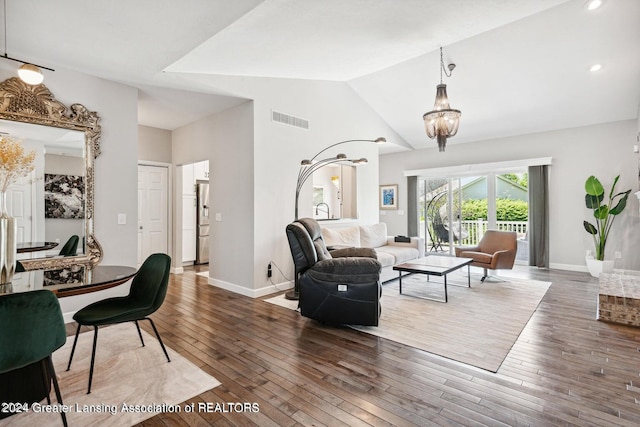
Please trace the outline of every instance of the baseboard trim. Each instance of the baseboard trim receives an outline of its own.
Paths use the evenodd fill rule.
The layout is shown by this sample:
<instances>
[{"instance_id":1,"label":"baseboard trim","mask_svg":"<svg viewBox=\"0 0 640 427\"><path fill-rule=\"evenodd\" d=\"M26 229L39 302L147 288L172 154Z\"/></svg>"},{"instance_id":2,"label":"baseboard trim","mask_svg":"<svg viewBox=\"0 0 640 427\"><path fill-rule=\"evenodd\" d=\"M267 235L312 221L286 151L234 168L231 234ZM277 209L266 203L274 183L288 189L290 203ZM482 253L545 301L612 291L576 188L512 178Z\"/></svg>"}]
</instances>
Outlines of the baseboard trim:
<instances>
[{"instance_id":1,"label":"baseboard trim","mask_svg":"<svg viewBox=\"0 0 640 427\"><path fill-rule=\"evenodd\" d=\"M587 267L582 265L558 264L551 264L549 268L555 269L571 271L590 273ZM620 268L614 268L613 273L626 274L636 274L639 272L636 270L632 270Z\"/></svg>"},{"instance_id":2,"label":"baseboard trim","mask_svg":"<svg viewBox=\"0 0 640 427\"><path fill-rule=\"evenodd\" d=\"M246 296L253 298L259 298L274 293L293 288L293 286L290 282L286 282L255 289L250 289L236 284L213 278L208 278L208 283L213 286Z\"/></svg>"},{"instance_id":3,"label":"baseboard trim","mask_svg":"<svg viewBox=\"0 0 640 427\"><path fill-rule=\"evenodd\" d=\"M73 322L74 322L73 316L74 316L77 311L71 311L73 312L69 312L63 313L63 319L65 324L67 324Z\"/></svg>"},{"instance_id":4,"label":"baseboard trim","mask_svg":"<svg viewBox=\"0 0 640 427\"><path fill-rule=\"evenodd\" d=\"M550 267L548 268L554 269L571 271L582 272L588 272L586 265L578 265L566 264L554 263L550 263Z\"/></svg>"},{"instance_id":5,"label":"baseboard trim","mask_svg":"<svg viewBox=\"0 0 640 427\"><path fill-rule=\"evenodd\" d=\"M184 272L184 268L182 267L172 267L171 269L171 273L174 274L183 274Z\"/></svg>"}]
</instances>

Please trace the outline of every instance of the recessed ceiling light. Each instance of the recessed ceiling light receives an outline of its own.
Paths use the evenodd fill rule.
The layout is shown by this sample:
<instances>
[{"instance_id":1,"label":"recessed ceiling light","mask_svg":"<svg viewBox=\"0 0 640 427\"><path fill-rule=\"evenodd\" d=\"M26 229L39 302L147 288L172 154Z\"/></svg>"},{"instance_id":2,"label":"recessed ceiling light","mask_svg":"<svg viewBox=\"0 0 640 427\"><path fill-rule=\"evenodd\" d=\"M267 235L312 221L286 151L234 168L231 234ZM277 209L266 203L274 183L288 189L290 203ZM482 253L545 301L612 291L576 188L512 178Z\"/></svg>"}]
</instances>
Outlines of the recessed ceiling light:
<instances>
[{"instance_id":1,"label":"recessed ceiling light","mask_svg":"<svg viewBox=\"0 0 640 427\"><path fill-rule=\"evenodd\" d=\"M601 70L602 69L602 65L600 64L593 64L589 69L589 71L593 72L597 72Z\"/></svg>"},{"instance_id":2,"label":"recessed ceiling light","mask_svg":"<svg viewBox=\"0 0 640 427\"><path fill-rule=\"evenodd\" d=\"M602 6L603 2L603 0L588 0L586 4L586 8L590 11L596 10L597 9Z\"/></svg>"}]
</instances>

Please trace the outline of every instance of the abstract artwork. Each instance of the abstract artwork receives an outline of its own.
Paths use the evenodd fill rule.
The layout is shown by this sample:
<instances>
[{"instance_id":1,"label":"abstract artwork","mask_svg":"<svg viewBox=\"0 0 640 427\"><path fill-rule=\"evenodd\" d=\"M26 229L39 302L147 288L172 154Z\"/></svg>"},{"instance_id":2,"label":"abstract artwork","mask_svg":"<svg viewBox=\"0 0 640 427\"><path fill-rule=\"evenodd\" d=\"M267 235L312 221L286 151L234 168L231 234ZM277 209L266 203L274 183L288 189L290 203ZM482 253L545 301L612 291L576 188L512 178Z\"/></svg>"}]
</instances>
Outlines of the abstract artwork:
<instances>
[{"instance_id":1,"label":"abstract artwork","mask_svg":"<svg viewBox=\"0 0 640 427\"><path fill-rule=\"evenodd\" d=\"M45 174L45 181L44 185L45 195L45 218L79 219L83 219L85 210L84 207L85 202L84 197L84 177L82 176L51 174Z\"/></svg>"},{"instance_id":2,"label":"abstract artwork","mask_svg":"<svg viewBox=\"0 0 640 427\"><path fill-rule=\"evenodd\" d=\"M397 199L398 185L380 185L380 209L398 209L398 203Z\"/></svg>"}]
</instances>

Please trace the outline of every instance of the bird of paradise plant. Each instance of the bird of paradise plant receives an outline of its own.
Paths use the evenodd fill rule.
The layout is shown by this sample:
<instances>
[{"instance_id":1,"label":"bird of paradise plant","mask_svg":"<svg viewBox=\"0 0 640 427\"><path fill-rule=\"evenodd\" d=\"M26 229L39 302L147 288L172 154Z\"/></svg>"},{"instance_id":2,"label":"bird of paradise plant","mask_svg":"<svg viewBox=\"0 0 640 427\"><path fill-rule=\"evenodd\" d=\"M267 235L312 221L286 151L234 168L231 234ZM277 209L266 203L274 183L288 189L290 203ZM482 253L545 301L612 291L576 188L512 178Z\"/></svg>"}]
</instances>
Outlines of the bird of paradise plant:
<instances>
[{"instance_id":1,"label":"bird of paradise plant","mask_svg":"<svg viewBox=\"0 0 640 427\"><path fill-rule=\"evenodd\" d=\"M595 225L585 220L583 223L585 230L592 235L595 247L596 254L595 259L602 261L604 260L605 248L610 230L616 216L620 214L626 207L627 199L631 189L618 193L614 194L616 185L620 177L619 175L615 178L608 196L608 200L606 204L604 202L605 190L602 184L595 176L591 176L586 180L585 185L586 194L585 199L586 208L593 210L593 215L595 219Z\"/></svg>"}]
</instances>

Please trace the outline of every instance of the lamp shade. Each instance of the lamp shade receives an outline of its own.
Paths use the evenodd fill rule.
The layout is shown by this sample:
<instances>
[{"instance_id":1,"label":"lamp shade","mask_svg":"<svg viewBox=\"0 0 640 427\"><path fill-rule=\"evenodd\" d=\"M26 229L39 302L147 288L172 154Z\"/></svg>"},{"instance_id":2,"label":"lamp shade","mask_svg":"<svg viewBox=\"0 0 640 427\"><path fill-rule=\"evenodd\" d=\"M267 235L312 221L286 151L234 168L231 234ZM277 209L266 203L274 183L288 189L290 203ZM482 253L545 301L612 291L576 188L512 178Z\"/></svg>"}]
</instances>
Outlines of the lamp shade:
<instances>
[{"instance_id":1,"label":"lamp shade","mask_svg":"<svg viewBox=\"0 0 640 427\"><path fill-rule=\"evenodd\" d=\"M31 64L25 63L19 68L18 73L20 79L26 83L32 85L36 85L42 83L44 79L44 77L40 69L36 66Z\"/></svg>"}]
</instances>

